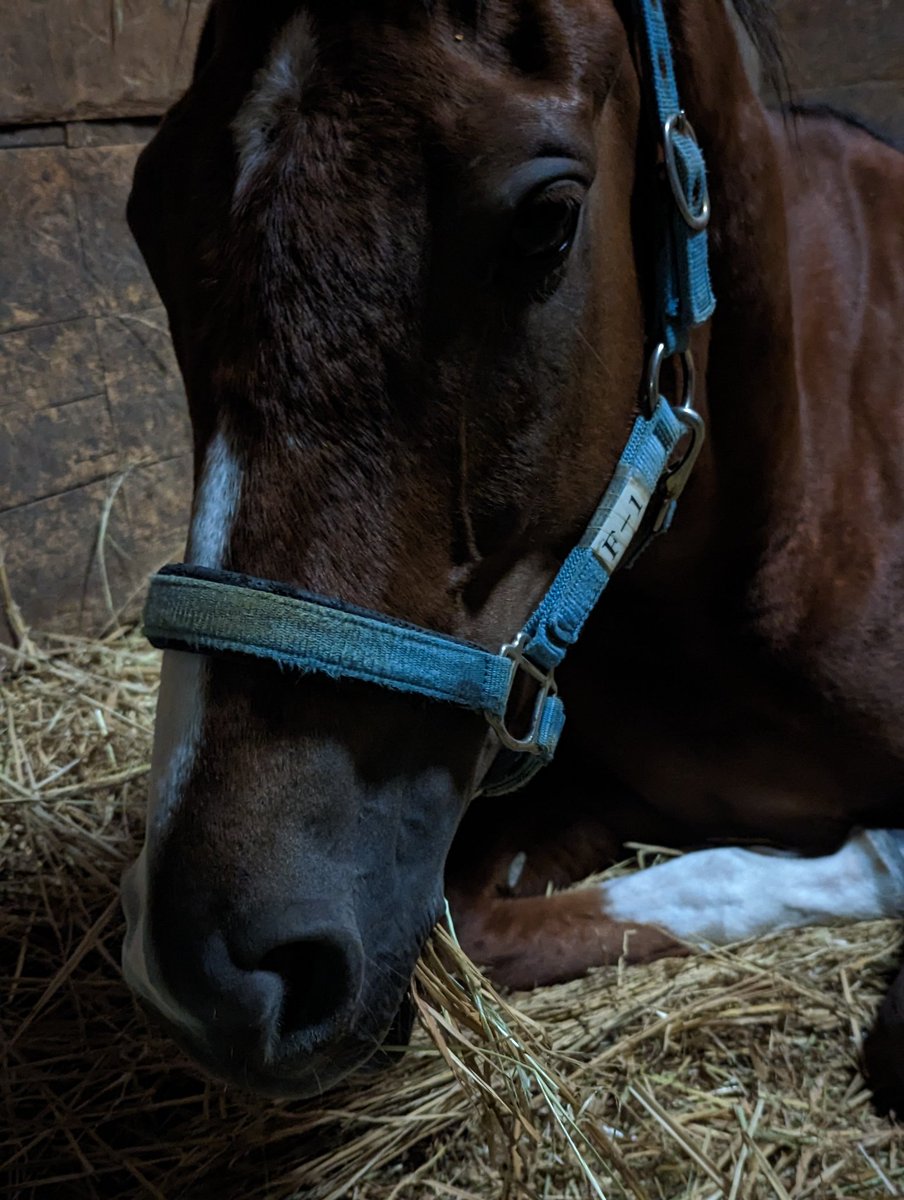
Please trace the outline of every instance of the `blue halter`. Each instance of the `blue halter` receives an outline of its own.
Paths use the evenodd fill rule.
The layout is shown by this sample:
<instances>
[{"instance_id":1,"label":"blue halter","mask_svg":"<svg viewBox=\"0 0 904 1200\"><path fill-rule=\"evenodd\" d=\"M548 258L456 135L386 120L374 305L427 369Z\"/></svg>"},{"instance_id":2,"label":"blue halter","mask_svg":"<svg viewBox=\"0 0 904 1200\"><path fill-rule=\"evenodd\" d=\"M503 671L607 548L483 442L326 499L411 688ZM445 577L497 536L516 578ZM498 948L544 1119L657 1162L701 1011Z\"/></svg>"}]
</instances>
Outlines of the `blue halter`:
<instances>
[{"instance_id":1,"label":"blue halter","mask_svg":"<svg viewBox=\"0 0 904 1200\"><path fill-rule=\"evenodd\" d=\"M613 477L579 544L571 551L537 608L513 639L496 652L377 613L270 581L184 564L168 566L152 577L144 615L145 636L158 648L252 656L300 671L361 681L483 712L503 749L483 786L484 794L499 794L519 788L553 757L565 721L553 676L620 563L633 560L652 538L669 528L678 500L702 446L705 427L693 407L693 365L688 347L689 328L708 319L714 307L708 272L706 226L709 210L703 158L678 99L668 34L659 0L639 0L661 133L665 166L673 200L664 218L658 277L657 342L651 358L645 411L637 419ZM676 408L658 393L661 362L676 353L684 360L685 396ZM534 692L532 717L527 731L516 736L509 726L512 691L521 675L526 676Z\"/></svg>"}]
</instances>

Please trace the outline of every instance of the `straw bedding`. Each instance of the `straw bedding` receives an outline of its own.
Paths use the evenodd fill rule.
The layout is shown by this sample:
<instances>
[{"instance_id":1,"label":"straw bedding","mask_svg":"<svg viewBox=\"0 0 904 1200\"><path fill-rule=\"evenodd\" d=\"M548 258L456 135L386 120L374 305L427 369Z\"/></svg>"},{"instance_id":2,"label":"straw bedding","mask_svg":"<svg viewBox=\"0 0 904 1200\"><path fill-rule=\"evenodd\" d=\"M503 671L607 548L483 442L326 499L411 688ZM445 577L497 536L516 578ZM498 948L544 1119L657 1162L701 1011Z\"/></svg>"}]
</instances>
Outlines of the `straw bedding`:
<instances>
[{"instance_id":1,"label":"straw bedding","mask_svg":"<svg viewBox=\"0 0 904 1200\"><path fill-rule=\"evenodd\" d=\"M644 967L603 970L582 981L501 1000L492 996L446 935L436 935L418 970L417 999L422 1019L411 1050L389 1073L356 1081L317 1104L260 1102L203 1079L133 1004L117 969L122 924L117 901L117 880L139 845L158 660L133 633L93 641L47 636L31 641L20 628L18 649L0 648L0 1036L2 1109L0 1195L18 1197L120 1197L351 1200L514 1197L682 1200L904 1196L904 1132L873 1113L857 1069L859 1044L902 949L900 928L893 921L777 936L725 952Z\"/></svg>"}]
</instances>

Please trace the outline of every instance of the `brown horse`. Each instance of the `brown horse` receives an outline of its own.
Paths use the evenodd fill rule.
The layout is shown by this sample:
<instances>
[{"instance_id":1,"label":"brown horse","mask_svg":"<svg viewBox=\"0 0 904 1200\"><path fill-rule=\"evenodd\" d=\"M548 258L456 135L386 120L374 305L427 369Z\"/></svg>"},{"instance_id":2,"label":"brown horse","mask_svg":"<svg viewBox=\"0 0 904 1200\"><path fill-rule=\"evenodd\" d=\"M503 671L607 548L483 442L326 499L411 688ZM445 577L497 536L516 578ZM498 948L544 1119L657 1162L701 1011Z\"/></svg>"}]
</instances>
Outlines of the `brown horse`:
<instances>
[{"instance_id":1,"label":"brown horse","mask_svg":"<svg viewBox=\"0 0 904 1200\"><path fill-rule=\"evenodd\" d=\"M723 0L666 3L682 99L707 158L711 199L710 252L717 313L693 335L698 398L711 433L671 532L615 579L558 677L570 718L555 762L512 799L472 799L489 767L485 721L462 708L245 659L166 653L159 704L146 848L125 881L127 978L203 1062L220 1075L273 1094L315 1094L403 1035L410 970L448 892L464 943L501 981L521 987L568 978L623 956L635 960L805 923L904 912L901 802L904 798L904 353L898 327L904 312L904 157L855 125L824 114L769 115L751 88ZM644 84L635 6L625 0L272 0L214 0L191 84L140 159L128 215L167 308L195 429L196 486L187 562L286 582L497 649L524 621L597 506L639 408L653 301L653 224L663 187L658 132ZM896 983L874 1036L873 1080L892 1100L904 1090L904 977ZM628 839L706 848L600 888L557 890L606 865ZM763 26L755 4L741 14L755 35Z\"/></svg>"}]
</instances>

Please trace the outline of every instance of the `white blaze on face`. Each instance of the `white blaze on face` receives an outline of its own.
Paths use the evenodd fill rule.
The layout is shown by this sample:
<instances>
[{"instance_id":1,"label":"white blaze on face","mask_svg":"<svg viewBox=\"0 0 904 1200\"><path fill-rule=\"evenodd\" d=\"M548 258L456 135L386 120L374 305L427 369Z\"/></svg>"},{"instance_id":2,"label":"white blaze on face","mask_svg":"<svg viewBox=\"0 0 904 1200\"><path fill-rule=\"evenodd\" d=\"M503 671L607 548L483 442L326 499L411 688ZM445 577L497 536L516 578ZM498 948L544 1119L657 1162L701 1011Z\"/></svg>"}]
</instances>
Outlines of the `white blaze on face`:
<instances>
[{"instance_id":1,"label":"white blaze on face","mask_svg":"<svg viewBox=\"0 0 904 1200\"><path fill-rule=\"evenodd\" d=\"M225 434L218 429L213 436L206 451L202 472L195 498L187 552L187 561L194 565L216 569L222 566L231 535L232 527L239 500L241 487L241 470L237 459Z\"/></svg>"},{"instance_id":2,"label":"white blaze on face","mask_svg":"<svg viewBox=\"0 0 904 1200\"><path fill-rule=\"evenodd\" d=\"M873 831L854 835L833 855L809 858L727 847L692 853L599 885L603 915L616 921L661 927L682 941L698 945L724 945L776 931L816 925L891 917L904 913L904 832Z\"/></svg>"},{"instance_id":3,"label":"white blaze on face","mask_svg":"<svg viewBox=\"0 0 904 1200\"><path fill-rule=\"evenodd\" d=\"M164 652L156 715L148 801L146 838L140 856L124 878L123 899L128 928L123 950L123 970L130 984L170 1018L186 1025L186 1016L176 1013L171 1002L155 989L148 972L147 905L148 877L155 848L180 805L193 770L203 727L207 663L204 656L177 651ZM221 566L228 546L241 491L241 468L225 434L217 430L208 447L194 503L187 553L187 562L215 569Z\"/></svg>"},{"instance_id":4,"label":"white blaze on face","mask_svg":"<svg viewBox=\"0 0 904 1200\"><path fill-rule=\"evenodd\" d=\"M157 709L150 784L149 831L152 837L159 835L177 806L190 776L201 735L207 662L203 656L167 650L164 655ZM187 551L187 563L214 569L221 568L227 551L241 492L241 469L224 431L217 430L209 443L195 497Z\"/></svg>"},{"instance_id":5,"label":"white blaze on face","mask_svg":"<svg viewBox=\"0 0 904 1200\"><path fill-rule=\"evenodd\" d=\"M252 88L244 100L231 125L238 161L238 172L235 189L235 198L240 198L250 181L268 158L275 130L280 120L298 109L306 83L316 64L316 44L309 15L303 13L295 16L285 25L274 42L266 63L255 75Z\"/></svg>"}]
</instances>

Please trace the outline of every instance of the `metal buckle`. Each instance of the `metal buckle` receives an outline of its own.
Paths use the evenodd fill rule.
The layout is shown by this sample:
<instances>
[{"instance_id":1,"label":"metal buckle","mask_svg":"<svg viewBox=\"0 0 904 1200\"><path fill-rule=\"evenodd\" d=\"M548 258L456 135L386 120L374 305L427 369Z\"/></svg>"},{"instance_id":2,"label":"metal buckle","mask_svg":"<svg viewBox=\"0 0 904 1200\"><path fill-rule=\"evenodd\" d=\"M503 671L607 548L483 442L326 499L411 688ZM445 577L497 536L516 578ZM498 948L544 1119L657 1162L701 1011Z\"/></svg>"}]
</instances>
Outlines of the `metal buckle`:
<instances>
[{"instance_id":1,"label":"metal buckle","mask_svg":"<svg viewBox=\"0 0 904 1200\"><path fill-rule=\"evenodd\" d=\"M679 133L699 145L693 128L683 109L668 118L663 126L663 146L666 171L675 202L686 224L695 232L701 231L707 227L710 217L710 204L708 188L704 177L703 192L699 213L694 213L689 206L678 170L674 134Z\"/></svg>"},{"instance_id":2,"label":"metal buckle","mask_svg":"<svg viewBox=\"0 0 904 1200\"><path fill-rule=\"evenodd\" d=\"M530 639L525 631L520 631L513 642L501 646L500 655L509 659L513 663L505 698L505 712L501 718L487 711L487 718L503 746L511 751L535 754L541 753L539 738L546 702L549 697L558 694L553 670L544 671L525 656L524 651ZM513 688L519 669L539 684L532 715L530 730L525 738L517 738L506 729L505 719Z\"/></svg>"}]
</instances>

